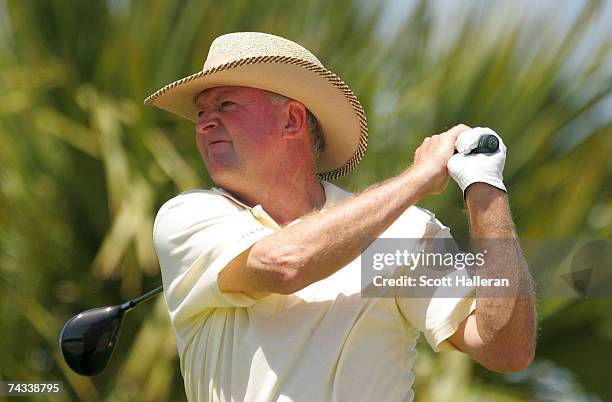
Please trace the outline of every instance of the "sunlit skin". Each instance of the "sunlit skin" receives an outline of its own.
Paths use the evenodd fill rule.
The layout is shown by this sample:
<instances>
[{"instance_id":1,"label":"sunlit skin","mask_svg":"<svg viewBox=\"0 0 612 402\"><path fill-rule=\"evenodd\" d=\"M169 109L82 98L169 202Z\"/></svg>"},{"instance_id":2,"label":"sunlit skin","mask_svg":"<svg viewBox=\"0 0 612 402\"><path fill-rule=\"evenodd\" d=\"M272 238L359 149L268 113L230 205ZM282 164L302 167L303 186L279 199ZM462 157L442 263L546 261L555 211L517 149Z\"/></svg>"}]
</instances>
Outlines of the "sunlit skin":
<instances>
[{"instance_id":1,"label":"sunlit skin","mask_svg":"<svg viewBox=\"0 0 612 402\"><path fill-rule=\"evenodd\" d=\"M215 183L252 206L260 204L280 224L288 223L311 211L318 209L324 204L325 196L322 188L316 177L316 162L311 150L304 105L297 101L280 102L263 90L246 87L216 87L201 92L196 99L199 110L199 116L195 129L197 146L209 174Z\"/></svg>"},{"instance_id":2,"label":"sunlit skin","mask_svg":"<svg viewBox=\"0 0 612 402\"><path fill-rule=\"evenodd\" d=\"M198 96L197 103L200 109L196 131L196 141L201 155L211 177L218 185L230 184L232 178L238 178L248 176L256 176L259 171L269 170L274 149L283 145L279 135L273 135L281 130L280 106L268 101L269 96L264 92L249 88L227 87L219 87L206 90Z\"/></svg>"},{"instance_id":3,"label":"sunlit skin","mask_svg":"<svg viewBox=\"0 0 612 402\"><path fill-rule=\"evenodd\" d=\"M304 105L296 101L277 103L264 91L248 88L232 88L208 89L197 98L202 112L196 127L198 147L211 176L216 183L252 205L260 204L281 226L303 216L300 223L285 228L261 239L254 246L237 257L219 274L219 288L224 291L240 291L257 298L266 293L291 294L336 272L359 255L366 240L377 237L407 208L420 200L443 191L448 182L447 161L453 154L456 137L470 127L457 126L445 133L428 138L416 151L413 165L398 176L328 209L324 214L303 215L320 208L325 200L324 192L315 176L315 159L310 147ZM499 303L486 298L477 298L477 310L461 322L457 331L448 338L452 344L492 370L507 371L523 370L534 358L535 312L532 299L505 299ZM485 183L474 183L466 193L466 201L470 215L470 231L481 237L515 237L507 197L502 191ZM506 267L524 278L529 289L529 274L522 262L520 250L508 257L500 249L499 260L507 258ZM328 252L332 243L334 252Z\"/></svg>"}]
</instances>

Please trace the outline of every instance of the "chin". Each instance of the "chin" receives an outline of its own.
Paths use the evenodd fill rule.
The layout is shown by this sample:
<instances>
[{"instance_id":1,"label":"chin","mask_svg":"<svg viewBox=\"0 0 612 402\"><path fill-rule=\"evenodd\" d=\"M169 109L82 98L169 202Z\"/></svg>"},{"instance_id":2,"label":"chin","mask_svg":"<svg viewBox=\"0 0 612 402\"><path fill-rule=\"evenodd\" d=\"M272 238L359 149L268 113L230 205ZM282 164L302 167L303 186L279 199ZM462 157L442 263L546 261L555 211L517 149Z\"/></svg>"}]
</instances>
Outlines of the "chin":
<instances>
[{"instance_id":1,"label":"chin","mask_svg":"<svg viewBox=\"0 0 612 402\"><path fill-rule=\"evenodd\" d=\"M218 186L225 188L233 188L241 181L237 180L240 176L235 173L237 172L226 169L218 169L210 170L209 168L209 175L213 182Z\"/></svg>"},{"instance_id":2,"label":"chin","mask_svg":"<svg viewBox=\"0 0 612 402\"><path fill-rule=\"evenodd\" d=\"M211 179L216 182L221 181L227 180L234 176L237 176L238 167L232 161L216 159L212 161L211 160L205 161L205 166Z\"/></svg>"}]
</instances>

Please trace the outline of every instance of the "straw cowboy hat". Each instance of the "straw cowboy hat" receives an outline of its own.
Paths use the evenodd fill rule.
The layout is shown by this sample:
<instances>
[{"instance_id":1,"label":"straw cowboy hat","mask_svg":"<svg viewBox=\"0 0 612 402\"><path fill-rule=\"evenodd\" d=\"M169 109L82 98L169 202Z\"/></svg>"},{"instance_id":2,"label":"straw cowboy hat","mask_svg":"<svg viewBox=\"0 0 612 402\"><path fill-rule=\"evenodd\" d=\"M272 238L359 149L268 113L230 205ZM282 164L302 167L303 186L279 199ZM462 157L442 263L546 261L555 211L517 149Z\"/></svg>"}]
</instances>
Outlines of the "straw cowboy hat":
<instances>
[{"instance_id":1,"label":"straw cowboy hat","mask_svg":"<svg viewBox=\"0 0 612 402\"><path fill-rule=\"evenodd\" d=\"M181 79L163 87L147 98L144 103L164 109L196 122L198 109L195 103L196 96L205 89L221 86L247 86L271 91L302 102L315 116L323 129L326 145L317 162L317 173L321 180L333 180L351 171L361 161L367 146L367 124L363 108L349 87L337 76L325 68L319 60L302 46L283 38L265 33L242 32L223 35L213 41L202 71Z\"/></svg>"}]
</instances>

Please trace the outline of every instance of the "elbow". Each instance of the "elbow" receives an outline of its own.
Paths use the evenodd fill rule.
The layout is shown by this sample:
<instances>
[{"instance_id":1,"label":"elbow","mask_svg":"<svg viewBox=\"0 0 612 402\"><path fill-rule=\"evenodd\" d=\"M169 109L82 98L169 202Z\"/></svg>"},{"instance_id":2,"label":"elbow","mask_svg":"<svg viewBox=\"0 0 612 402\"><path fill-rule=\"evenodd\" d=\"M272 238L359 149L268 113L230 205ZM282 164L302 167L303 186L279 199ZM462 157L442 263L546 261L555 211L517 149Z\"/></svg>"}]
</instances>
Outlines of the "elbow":
<instances>
[{"instance_id":1,"label":"elbow","mask_svg":"<svg viewBox=\"0 0 612 402\"><path fill-rule=\"evenodd\" d=\"M528 347L520 350L506 351L503 357L499 357L492 360L486 364L482 364L488 369L499 372L519 372L525 370L533 361L535 357L535 347L528 348Z\"/></svg>"},{"instance_id":2,"label":"elbow","mask_svg":"<svg viewBox=\"0 0 612 402\"><path fill-rule=\"evenodd\" d=\"M531 335L526 336L523 340L515 343L513 347L509 348L510 352L505 355L509 357L508 368L506 371L511 372L517 372L526 369L533 361L535 357L536 344L536 340L531 331L526 330L526 333Z\"/></svg>"},{"instance_id":3,"label":"elbow","mask_svg":"<svg viewBox=\"0 0 612 402\"><path fill-rule=\"evenodd\" d=\"M514 372L521 371L527 368L533 361L535 357L535 348L534 346L526 348L521 352L517 353L517 357L513 361L508 371L512 371Z\"/></svg>"},{"instance_id":4,"label":"elbow","mask_svg":"<svg viewBox=\"0 0 612 402\"><path fill-rule=\"evenodd\" d=\"M307 284L303 277L303 267L305 266L297 256L279 256L271 266L275 273L276 280L273 283L270 290L271 292L286 295L293 294L306 287Z\"/></svg>"},{"instance_id":5,"label":"elbow","mask_svg":"<svg viewBox=\"0 0 612 402\"><path fill-rule=\"evenodd\" d=\"M299 271L294 269L286 269L282 274L281 285L277 288L277 293L287 295L295 293L307 286L304 282L300 277L301 276Z\"/></svg>"},{"instance_id":6,"label":"elbow","mask_svg":"<svg viewBox=\"0 0 612 402\"><path fill-rule=\"evenodd\" d=\"M260 247L254 248L249 258L249 264L260 272L266 272L261 277L266 279L265 290L269 292L288 295L296 292L302 289L308 285L304 277L304 269L308 264L308 260L306 252L302 247L290 245L286 246L273 245L272 248L263 243Z\"/></svg>"},{"instance_id":7,"label":"elbow","mask_svg":"<svg viewBox=\"0 0 612 402\"><path fill-rule=\"evenodd\" d=\"M532 354L531 356L524 354L525 355L518 356L508 360L500 369L499 371L504 372L519 372L525 370L533 361L534 357Z\"/></svg>"}]
</instances>

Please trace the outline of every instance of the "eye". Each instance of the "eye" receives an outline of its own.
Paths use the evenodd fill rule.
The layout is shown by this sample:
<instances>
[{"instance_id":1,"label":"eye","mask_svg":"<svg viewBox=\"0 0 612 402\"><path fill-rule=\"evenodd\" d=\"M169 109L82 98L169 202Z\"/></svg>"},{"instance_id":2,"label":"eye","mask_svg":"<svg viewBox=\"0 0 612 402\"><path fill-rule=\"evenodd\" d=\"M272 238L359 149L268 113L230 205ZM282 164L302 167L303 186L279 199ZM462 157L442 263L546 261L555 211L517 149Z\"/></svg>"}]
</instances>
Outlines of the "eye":
<instances>
[{"instance_id":1,"label":"eye","mask_svg":"<svg viewBox=\"0 0 612 402\"><path fill-rule=\"evenodd\" d=\"M203 110L202 110L198 112L197 115L199 117L201 117L204 112Z\"/></svg>"},{"instance_id":2,"label":"eye","mask_svg":"<svg viewBox=\"0 0 612 402\"><path fill-rule=\"evenodd\" d=\"M231 106L235 104L234 102L230 101L224 101L220 104L221 108L222 109L226 109L226 108Z\"/></svg>"}]
</instances>

